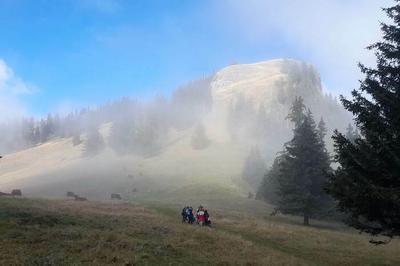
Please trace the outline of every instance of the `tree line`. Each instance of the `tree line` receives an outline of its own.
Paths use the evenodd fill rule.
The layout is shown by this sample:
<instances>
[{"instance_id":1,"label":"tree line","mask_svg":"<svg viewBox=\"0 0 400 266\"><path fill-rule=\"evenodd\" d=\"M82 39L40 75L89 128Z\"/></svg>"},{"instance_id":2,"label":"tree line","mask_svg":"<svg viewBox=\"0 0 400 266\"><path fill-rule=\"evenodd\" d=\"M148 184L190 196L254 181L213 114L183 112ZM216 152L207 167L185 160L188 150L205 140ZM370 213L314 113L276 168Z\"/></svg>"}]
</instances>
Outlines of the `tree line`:
<instances>
[{"instance_id":1,"label":"tree line","mask_svg":"<svg viewBox=\"0 0 400 266\"><path fill-rule=\"evenodd\" d=\"M157 96L146 102L133 99L127 97L101 105L95 108L82 108L81 110L72 112L64 116L49 114L44 118L37 119L31 118L23 118L18 121L9 122L0 125L0 150L2 154L25 149L58 138L72 138L74 146L83 143L84 139L86 154L91 155L98 153L106 146L103 136L99 131L101 126L109 123L111 127L109 138L110 147L119 154L129 154L148 155L156 153L165 143L168 138L168 131L172 128L180 130L196 126L192 139L192 145L197 149L208 146L208 140L202 125L202 118L211 108L211 103L210 77L206 77L191 82L177 89L172 95L170 99L161 96Z\"/></svg>"}]
</instances>

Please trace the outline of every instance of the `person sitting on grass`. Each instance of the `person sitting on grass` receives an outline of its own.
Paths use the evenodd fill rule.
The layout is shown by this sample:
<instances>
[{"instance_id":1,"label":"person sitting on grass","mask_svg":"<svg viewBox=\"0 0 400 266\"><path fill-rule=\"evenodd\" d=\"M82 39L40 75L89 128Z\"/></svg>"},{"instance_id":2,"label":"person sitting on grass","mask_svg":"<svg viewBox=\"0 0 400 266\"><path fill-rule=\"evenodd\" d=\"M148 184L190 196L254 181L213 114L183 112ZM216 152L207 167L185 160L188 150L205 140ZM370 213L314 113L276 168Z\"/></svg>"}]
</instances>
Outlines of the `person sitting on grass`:
<instances>
[{"instance_id":1,"label":"person sitting on grass","mask_svg":"<svg viewBox=\"0 0 400 266\"><path fill-rule=\"evenodd\" d=\"M187 210L189 207L187 206L183 208L181 213L182 217L182 223L184 223L188 222L188 219Z\"/></svg>"},{"instance_id":2,"label":"person sitting on grass","mask_svg":"<svg viewBox=\"0 0 400 266\"><path fill-rule=\"evenodd\" d=\"M197 220L199 225L203 226L205 223L205 214L203 206L199 206L199 207L196 214Z\"/></svg>"},{"instance_id":3,"label":"person sitting on grass","mask_svg":"<svg viewBox=\"0 0 400 266\"><path fill-rule=\"evenodd\" d=\"M188 207L186 211L187 211L188 222L189 224L193 224L195 220L193 212L193 208L191 207L192 206Z\"/></svg>"},{"instance_id":4,"label":"person sitting on grass","mask_svg":"<svg viewBox=\"0 0 400 266\"><path fill-rule=\"evenodd\" d=\"M204 210L205 221L205 225L207 226L211 226L211 222L209 214L207 210Z\"/></svg>"}]
</instances>

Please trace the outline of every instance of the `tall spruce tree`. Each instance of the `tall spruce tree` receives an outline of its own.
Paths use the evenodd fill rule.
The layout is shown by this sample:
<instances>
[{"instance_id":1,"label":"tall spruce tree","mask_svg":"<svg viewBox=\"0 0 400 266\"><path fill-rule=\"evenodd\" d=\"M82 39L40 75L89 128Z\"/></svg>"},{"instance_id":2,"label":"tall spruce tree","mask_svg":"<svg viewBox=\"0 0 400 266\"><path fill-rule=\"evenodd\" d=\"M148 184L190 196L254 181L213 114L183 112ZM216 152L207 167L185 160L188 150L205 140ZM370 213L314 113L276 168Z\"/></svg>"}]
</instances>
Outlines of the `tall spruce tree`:
<instances>
[{"instance_id":1,"label":"tall spruce tree","mask_svg":"<svg viewBox=\"0 0 400 266\"><path fill-rule=\"evenodd\" d=\"M308 226L310 218L317 217L327 209L330 203L330 199L324 190L327 175L330 171L330 165L329 156L321 139L321 134L317 128L314 120L310 111L305 114L305 107L302 98L297 98L294 102L288 117L295 125L293 132L294 134L292 140L285 144L285 147L280 164L280 171L278 177L278 193L279 197L278 204L278 209L283 213L298 215L302 215L304 219L304 224Z\"/></svg>"},{"instance_id":2,"label":"tall spruce tree","mask_svg":"<svg viewBox=\"0 0 400 266\"><path fill-rule=\"evenodd\" d=\"M102 151L105 147L105 143L103 138L98 129L96 126L90 126L87 132L87 137L85 145L85 151L86 155L93 156L91 155L96 155Z\"/></svg>"},{"instance_id":3,"label":"tall spruce tree","mask_svg":"<svg viewBox=\"0 0 400 266\"><path fill-rule=\"evenodd\" d=\"M320 141L324 143L324 139L327 133L326 123L325 122L322 117L321 118L318 124L318 133L320 140Z\"/></svg>"},{"instance_id":4,"label":"tall spruce tree","mask_svg":"<svg viewBox=\"0 0 400 266\"><path fill-rule=\"evenodd\" d=\"M204 125L201 123L199 123L194 129L193 136L192 134L191 140L191 144L194 149L199 149L197 150L203 149L208 147L210 143L210 140L208 139Z\"/></svg>"},{"instance_id":5,"label":"tall spruce tree","mask_svg":"<svg viewBox=\"0 0 400 266\"><path fill-rule=\"evenodd\" d=\"M278 178L280 174L282 161L284 157L285 156L278 155L275 159L272 165L268 171L265 174L258 189L256 196L256 199L262 199L271 204L277 205L278 201L279 201L278 192L279 185L278 182Z\"/></svg>"},{"instance_id":6,"label":"tall spruce tree","mask_svg":"<svg viewBox=\"0 0 400 266\"><path fill-rule=\"evenodd\" d=\"M354 141L360 137L360 136L357 128L354 128L351 123L349 123L346 129L345 137L353 143L356 142Z\"/></svg>"},{"instance_id":7,"label":"tall spruce tree","mask_svg":"<svg viewBox=\"0 0 400 266\"><path fill-rule=\"evenodd\" d=\"M304 122L305 114L306 110L306 106L304 105L304 101L302 97L296 97L293 102L289 113L287 117L285 118L287 119L294 123L295 128L299 126L300 124Z\"/></svg>"},{"instance_id":8,"label":"tall spruce tree","mask_svg":"<svg viewBox=\"0 0 400 266\"><path fill-rule=\"evenodd\" d=\"M354 114L356 126L360 129L361 136L353 141L336 131L333 137L335 142L336 160L340 165L330 179L328 191L338 202L338 209L349 215L348 223L355 228L373 235L379 234L391 237L400 235L400 4L384 9L393 24L381 24L381 29L383 33L383 40L368 47L369 50L374 50L377 57L377 68L368 68L360 63L360 68L365 77L360 83L360 89L352 91L353 100L340 97L345 108Z\"/></svg>"},{"instance_id":9,"label":"tall spruce tree","mask_svg":"<svg viewBox=\"0 0 400 266\"><path fill-rule=\"evenodd\" d=\"M259 150L256 146L255 148L252 148L247 158L246 158L242 172L242 179L246 181L253 189L257 190L257 189L260 185L266 170L265 165L265 163Z\"/></svg>"}]
</instances>

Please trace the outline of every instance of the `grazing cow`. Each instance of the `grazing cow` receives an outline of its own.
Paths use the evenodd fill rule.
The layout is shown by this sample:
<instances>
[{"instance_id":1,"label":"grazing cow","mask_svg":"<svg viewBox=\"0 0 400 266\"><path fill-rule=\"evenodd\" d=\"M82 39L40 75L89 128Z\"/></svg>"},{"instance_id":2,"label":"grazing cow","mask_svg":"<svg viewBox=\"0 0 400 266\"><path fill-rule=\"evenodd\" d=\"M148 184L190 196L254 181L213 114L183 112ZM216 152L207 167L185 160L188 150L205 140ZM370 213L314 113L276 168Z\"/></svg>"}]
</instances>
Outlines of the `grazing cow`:
<instances>
[{"instance_id":1,"label":"grazing cow","mask_svg":"<svg viewBox=\"0 0 400 266\"><path fill-rule=\"evenodd\" d=\"M74 197L77 195L73 192L68 191L66 194L67 197Z\"/></svg>"},{"instance_id":2,"label":"grazing cow","mask_svg":"<svg viewBox=\"0 0 400 266\"><path fill-rule=\"evenodd\" d=\"M120 194L114 193L112 194L111 195L111 199L112 199L115 200L113 199L118 200L122 200L122 198Z\"/></svg>"},{"instance_id":3,"label":"grazing cow","mask_svg":"<svg viewBox=\"0 0 400 266\"><path fill-rule=\"evenodd\" d=\"M74 197L76 202L77 201L87 201L87 198L83 197L81 197L76 195Z\"/></svg>"},{"instance_id":4,"label":"grazing cow","mask_svg":"<svg viewBox=\"0 0 400 266\"><path fill-rule=\"evenodd\" d=\"M22 193L20 189L13 189L11 193L12 196L22 196Z\"/></svg>"}]
</instances>

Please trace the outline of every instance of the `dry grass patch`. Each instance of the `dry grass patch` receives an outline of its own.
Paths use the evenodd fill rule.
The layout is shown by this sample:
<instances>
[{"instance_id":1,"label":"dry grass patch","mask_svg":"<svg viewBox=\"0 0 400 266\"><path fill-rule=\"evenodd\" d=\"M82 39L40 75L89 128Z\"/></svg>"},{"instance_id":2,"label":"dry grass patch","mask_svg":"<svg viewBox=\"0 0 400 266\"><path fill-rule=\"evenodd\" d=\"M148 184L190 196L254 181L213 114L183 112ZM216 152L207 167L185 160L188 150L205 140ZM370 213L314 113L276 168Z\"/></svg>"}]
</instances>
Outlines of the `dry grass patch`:
<instances>
[{"instance_id":1,"label":"dry grass patch","mask_svg":"<svg viewBox=\"0 0 400 266\"><path fill-rule=\"evenodd\" d=\"M327 229L295 225L293 218L287 219L285 217L264 219L258 215L242 214L238 212L220 210L212 212L215 228L208 228L189 225L180 223L179 208L173 209L160 205L153 205L146 207L136 204L101 202L79 202L59 200L39 200L0 198L0 265L174 265L363 265L400 265L400 242L394 239L389 245L376 247L368 243L369 237L355 233L349 230L340 230L334 225Z\"/></svg>"}]
</instances>

